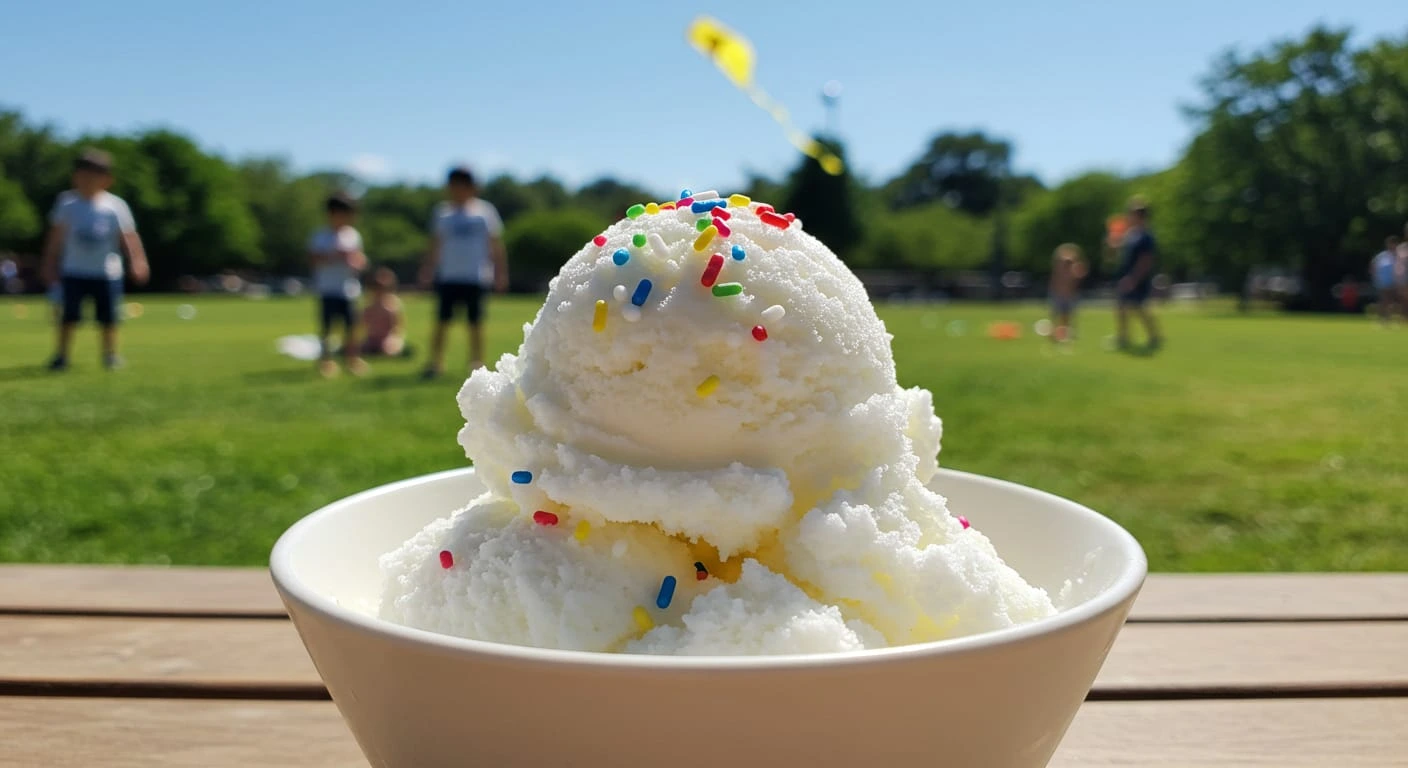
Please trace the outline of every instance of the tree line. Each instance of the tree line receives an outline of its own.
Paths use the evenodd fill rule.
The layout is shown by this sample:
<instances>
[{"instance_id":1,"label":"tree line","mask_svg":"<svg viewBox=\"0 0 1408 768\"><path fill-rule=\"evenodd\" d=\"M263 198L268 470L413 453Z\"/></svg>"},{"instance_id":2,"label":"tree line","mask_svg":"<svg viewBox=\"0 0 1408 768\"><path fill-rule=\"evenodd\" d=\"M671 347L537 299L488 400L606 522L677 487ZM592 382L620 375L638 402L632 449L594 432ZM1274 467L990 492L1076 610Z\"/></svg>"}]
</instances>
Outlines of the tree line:
<instances>
[{"instance_id":1,"label":"tree line","mask_svg":"<svg viewBox=\"0 0 1408 768\"><path fill-rule=\"evenodd\" d=\"M1094 170L1050 187L1012 167L1016 148L1003 138L980 132L938 134L893 178L876 180L827 174L806 158L785 178L750 177L741 192L788 208L855 268L929 271L1018 270L1043 275L1055 245L1071 241L1085 248L1098 279L1107 263L1106 224L1134 193L1149 199L1163 252L1162 269L1176 278L1213 280L1230 290L1240 290L1255 267L1279 268L1302 278L1298 304L1315 310L1333 308L1332 287L1347 275L1361 275L1387 234L1401 233L1408 216L1408 36L1357 44L1348 29L1320 28L1250 53L1229 51L1214 62L1202 81L1199 101L1185 108L1196 134L1172 168L1135 177ZM306 273L305 240L321 221L324 196L357 181L336 172L299 173L283 158L225 159L172 130L65 138L51 126L29 122L17 111L0 111L0 251L29 257L40 252L48 208L67 183L72 159L83 145L111 151L118 172L114 192L128 200L147 244L154 285L172 287L181 276L241 270L273 275ZM606 177L572 189L550 176L528 180L502 175L484 180L480 193L500 209L515 270L530 278L553 273L564 259L636 202L667 199L669 193ZM437 184L401 184L366 186L361 198L360 227L371 259L409 275L426 248L428 215L442 194ZM841 155L846 150L833 136L820 138Z\"/></svg>"}]
</instances>

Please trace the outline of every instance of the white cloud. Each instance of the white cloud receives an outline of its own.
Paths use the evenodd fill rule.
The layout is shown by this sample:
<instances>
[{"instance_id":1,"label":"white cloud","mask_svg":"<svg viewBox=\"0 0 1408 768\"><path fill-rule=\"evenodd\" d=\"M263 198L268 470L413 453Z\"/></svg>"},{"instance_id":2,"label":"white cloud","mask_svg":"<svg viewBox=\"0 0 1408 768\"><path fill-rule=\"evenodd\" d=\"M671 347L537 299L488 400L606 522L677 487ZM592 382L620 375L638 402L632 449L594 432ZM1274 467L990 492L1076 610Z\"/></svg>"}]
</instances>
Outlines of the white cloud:
<instances>
[{"instance_id":1,"label":"white cloud","mask_svg":"<svg viewBox=\"0 0 1408 768\"><path fill-rule=\"evenodd\" d=\"M391 163L385 156L369 153L361 153L353 157L349 165L350 172L360 179L369 180L383 180L391 174Z\"/></svg>"}]
</instances>

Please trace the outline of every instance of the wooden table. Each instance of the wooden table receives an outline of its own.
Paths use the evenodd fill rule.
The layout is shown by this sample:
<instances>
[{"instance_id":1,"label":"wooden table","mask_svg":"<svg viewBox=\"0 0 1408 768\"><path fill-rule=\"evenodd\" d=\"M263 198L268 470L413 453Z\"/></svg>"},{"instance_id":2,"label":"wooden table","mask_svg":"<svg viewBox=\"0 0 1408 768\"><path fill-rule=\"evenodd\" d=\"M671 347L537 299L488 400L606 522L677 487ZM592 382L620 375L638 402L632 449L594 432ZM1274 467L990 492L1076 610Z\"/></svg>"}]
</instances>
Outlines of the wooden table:
<instances>
[{"instance_id":1,"label":"wooden table","mask_svg":"<svg viewBox=\"0 0 1408 768\"><path fill-rule=\"evenodd\" d=\"M365 766L262 569L0 566L0 766L108 767ZM1089 697L1051 765L1221 768L1225 766L1372 768L1408 765L1408 574L1268 575L1152 575Z\"/></svg>"}]
</instances>

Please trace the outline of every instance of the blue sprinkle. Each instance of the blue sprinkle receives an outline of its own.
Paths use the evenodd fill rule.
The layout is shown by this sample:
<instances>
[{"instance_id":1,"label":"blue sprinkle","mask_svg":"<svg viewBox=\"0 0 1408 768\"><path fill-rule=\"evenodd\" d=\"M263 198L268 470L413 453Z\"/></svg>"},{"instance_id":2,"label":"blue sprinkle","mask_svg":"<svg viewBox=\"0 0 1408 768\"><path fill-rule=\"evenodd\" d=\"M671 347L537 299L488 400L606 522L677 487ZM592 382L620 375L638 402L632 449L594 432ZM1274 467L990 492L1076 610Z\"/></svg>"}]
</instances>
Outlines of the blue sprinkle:
<instances>
[{"instance_id":1,"label":"blue sprinkle","mask_svg":"<svg viewBox=\"0 0 1408 768\"><path fill-rule=\"evenodd\" d=\"M678 199L682 200L689 197L693 194L692 190L685 188L681 190L681 191Z\"/></svg>"},{"instance_id":2,"label":"blue sprinkle","mask_svg":"<svg viewBox=\"0 0 1408 768\"><path fill-rule=\"evenodd\" d=\"M710 200L708 201L696 201L691 204L691 211L695 213L699 213L718 208L727 208L727 200Z\"/></svg>"},{"instance_id":3,"label":"blue sprinkle","mask_svg":"<svg viewBox=\"0 0 1408 768\"><path fill-rule=\"evenodd\" d=\"M642 279L638 284L631 298L632 304L638 307L644 304L652 289L652 282L648 279Z\"/></svg>"},{"instance_id":4,"label":"blue sprinkle","mask_svg":"<svg viewBox=\"0 0 1408 768\"><path fill-rule=\"evenodd\" d=\"M743 247L735 244L732 247L731 255L734 260L741 261L745 259L746 254Z\"/></svg>"},{"instance_id":5,"label":"blue sprinkle","mask_svg":"<svg viewBox=\"0 0 1408 768\"><path fill-rule=\"evenodd\" d=\"M675 576L665 576L663 580L657 597L656 604L659 609L663 610L668 608L671 603L677 582Z\"/></svg>"},{"instance_id":6,"label":"blue sprinkle","mask_svg":"<svg viewBox=\"0 0 1408 768\"><path fill-rule=\"evenodd\" d=\"M511 475L512 482L516 484L527 484L532 482L533 476L532 472L525 470L519 470L513 472Z\"/></svg>"},{"instance_id":7,"label":"blue sprinkle","mask_svg":"<svg viewBox=\"0 0 1408 768\"><path fill-rule=\"evenodd\" d=\"M630 257L629 251L623 248L615 251L613 255L613 260L616 265L621 266L625 265L629 261Z\"/></svg>"}]
</instances>

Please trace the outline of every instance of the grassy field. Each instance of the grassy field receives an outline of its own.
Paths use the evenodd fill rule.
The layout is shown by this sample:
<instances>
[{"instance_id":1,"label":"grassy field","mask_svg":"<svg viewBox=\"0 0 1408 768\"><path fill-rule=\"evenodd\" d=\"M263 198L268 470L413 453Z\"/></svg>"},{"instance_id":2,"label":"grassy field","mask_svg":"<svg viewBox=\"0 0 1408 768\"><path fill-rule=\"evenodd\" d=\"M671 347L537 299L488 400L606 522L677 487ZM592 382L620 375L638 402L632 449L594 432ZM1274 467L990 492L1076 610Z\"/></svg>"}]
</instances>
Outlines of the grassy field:
<instances>
[{"instance_id":1,"label":"grassy field","mask_svg":"<svg viewBox=\"0 0 1408 768\"><path fill-rule=\"evenodd\" d=\"M1029 329L1043 313L1038 306L882 306L880 310L892 333L902 383L930 388L946 425L941 464L1018 481L1082 501L1124 523L1141 540L1158 570L1408 570L1408 330L1384 331L1362 318L1237 317L1220 306L1163 310L1171 345L1157 356L1120 355L1101 348L1112 326L1107 310L1092 308L1084 315L1084 338L1068 352L1055 352ZM0 561L259 564L286 525L328 501L382 483L466 463L453 437L461 424L453 398L460 380L417 381L418 361L382 362L367 379L318 380L310 366L275 355L275 337L311 329L314 309L311 300L194 299L195 316L177 310L190 299L141 297L144 312L125 326L127 370L109 374L98 368L95 332L83 328L70 373L54 377L39 367L52 349L45 304L35 298L0 305ZM538 301L514 298L493 304L489 329L490 360L515 347ZM1018 320L1026 331L1019 341L997 341L984 335L989 321ZM413 338L421 342L430 307L416 298L409 302ZM457 346L451 364L462 366L465 352Z\"/></svg>"}]
</instances>

